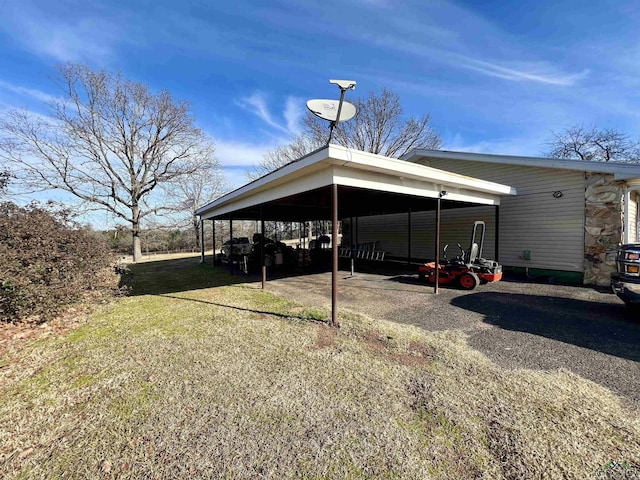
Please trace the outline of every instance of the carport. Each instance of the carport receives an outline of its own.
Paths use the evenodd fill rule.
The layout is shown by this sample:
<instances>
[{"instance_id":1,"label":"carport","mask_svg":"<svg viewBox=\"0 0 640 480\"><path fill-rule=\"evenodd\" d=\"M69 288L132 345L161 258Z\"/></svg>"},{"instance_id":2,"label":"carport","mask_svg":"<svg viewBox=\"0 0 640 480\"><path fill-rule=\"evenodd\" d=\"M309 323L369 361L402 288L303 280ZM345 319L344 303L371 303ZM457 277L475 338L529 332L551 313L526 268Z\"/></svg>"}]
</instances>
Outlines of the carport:
<instances>
[{"instance_id":1,"label":"carport","mask_svg":"<svg viewBox=\"0 0 640 480\"><path fill-rule=\"evenodd\" d=\"M512 187L444 171L408 162L330 144L221 197L196 211L201 220L245 220L260 221L263 233L265 221L305 222L316 220L332 220L332 323L337 324L338 222L342 219L402 212L436 210L436 250L433 258L439 261L440 209L455 208L481 204L499 207L501 196L517 194ZM265 260L262 254L262 284L264 289L266 279ZM204 262L204 241L201 255ZM437 292L437 281L433 288Z\"/></svg>"}]
</instances>

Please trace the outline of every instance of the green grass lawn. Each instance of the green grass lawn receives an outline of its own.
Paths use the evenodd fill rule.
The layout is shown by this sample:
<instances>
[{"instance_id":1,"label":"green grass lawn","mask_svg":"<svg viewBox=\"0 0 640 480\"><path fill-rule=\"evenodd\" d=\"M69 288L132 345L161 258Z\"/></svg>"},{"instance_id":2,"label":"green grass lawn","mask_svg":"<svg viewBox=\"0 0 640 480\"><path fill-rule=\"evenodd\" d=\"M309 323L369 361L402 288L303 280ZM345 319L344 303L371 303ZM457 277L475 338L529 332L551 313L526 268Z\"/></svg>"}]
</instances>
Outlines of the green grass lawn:
<instances>
[{"instance_id":1,"label":"green grass lawn","mask_svg":"<svg viewBox=\"0 0 640 480\"><path fill-rule=\"evenodd\" d=\"M0 476L4 478L363 478L449 479L454 478L594 478L596 470L615 460L640 465L640 413L607 390L566 371L503 370L469 347L461 332L428 333L415 328L370 319L353 312L341 312L341 329L331 328L321 321L327 314L285 301L208 265L197 265L197 257L144 263L133 266L132 295L115 301L95 312L87 324L62 337L39 340L17 350L10 350L0 363Z\"/></svg>"}]
</instances>

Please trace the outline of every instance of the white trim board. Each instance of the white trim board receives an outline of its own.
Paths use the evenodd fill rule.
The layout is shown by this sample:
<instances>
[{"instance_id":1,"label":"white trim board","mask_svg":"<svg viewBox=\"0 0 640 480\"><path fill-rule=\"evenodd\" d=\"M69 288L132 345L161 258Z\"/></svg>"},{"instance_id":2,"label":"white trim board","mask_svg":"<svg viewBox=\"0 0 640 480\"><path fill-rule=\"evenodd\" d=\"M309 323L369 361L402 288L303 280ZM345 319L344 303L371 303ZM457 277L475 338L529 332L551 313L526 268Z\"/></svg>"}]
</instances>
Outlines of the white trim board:
<instances>
[{"instance_id":1,"label":"white trim board","mask_svg":"<svg viewBox=\"0 0 640 480\"><path fill-rule=\"evenodd\" d=\"M640 164L628 164L616 162L595 162L536 157L501 155L421 149L414 149L403 156L402 160L413 163L421 159L445 159L471 161L536 167L540 167L613 174L616 180L640 179Z\"/></svg>"},{"instance_id":2,"label":"white trim board","mask_svg":"<svg viewBox=\"0 0 640 480\"><path fill-rule=\"evenodd\" d=\"M426 197L437 198L441 190L447 190L447 200L469 202L490 205L499 205L501 196L517 194L516 190L509 186L470 177L400 160L351 149L331 144L260 178L224 196L197 210L196 214L203 219L211 218L333 184Z\"/></svg>"}]
</instances>

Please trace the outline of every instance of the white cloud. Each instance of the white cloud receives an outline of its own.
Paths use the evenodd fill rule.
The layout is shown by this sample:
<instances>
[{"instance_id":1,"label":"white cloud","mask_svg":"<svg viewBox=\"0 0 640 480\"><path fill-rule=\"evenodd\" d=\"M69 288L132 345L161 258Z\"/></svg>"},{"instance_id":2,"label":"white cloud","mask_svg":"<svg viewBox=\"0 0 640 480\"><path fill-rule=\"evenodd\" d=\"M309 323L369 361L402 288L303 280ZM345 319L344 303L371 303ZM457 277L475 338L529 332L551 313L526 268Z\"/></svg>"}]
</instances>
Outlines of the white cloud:
<instances>
[{"instance_id":1,"label":"white cloud","mask_svg":"<svg viewBox=\"0 0 640 480\"><path fill-rule=\"evenodd\" d=\"M269 109L267 102L267 96L261 92L255 92L249 96L236 101L237 105L259 117L264 122L269 126L289 136L297 134L300 130L299 121L304 112L301 107L302 101L299 97L287 96L282 114L282 119L277 118Z\"/></svg>"},{"instance_id":2,"label":"white cloud","mask_svg":"<svg viewBox=\"0 0 640 480\"><path fill-rule=\"evenodd\" d=\"M233 189L237 188L249 182L247 174L253 170L253 166L257 164L261 161L264 154L274 146L272 145L257 145L248 143L244 143L240 141L216 140L216 157L223 166L225 178L230 188Z\"/></svg>"},{"instance_id":3,"label":"white cloud","mask_svg":"<svg viewBox=\"0 0 640 480\"><path fill-rule=\"evenodd\" d=\"M236 168L230 168L228 167L224 169L224 173L226 184L228 187L228 191L234 190L250 182L248 175L253 171L250 167Z\"/></svg>"},{"instance_id":4,"label":"white cloud","mask_svg":"<svg viewBox=\"0 0 640 480\"><path fill-rule=\"evenodd\" d=\"M519 82L534 82L562 86L571 86L588 76L589 70L585 69L577 73L567 73L560 71L555 67L545 62L531 62L513 61L507 62L503 65L466 55L462 55L451 49L429 47L421 43L415 43L404 38L398 38L392 35L370 37L377 46L393 48L395 50L430 59L446 64L452 67L468 69L484 75L501 78L507 80Z\"/></svg>"},{"instance_id":5,"label":"white cloud","mask_svg":"<svg viewBox=\"0 0 640 480\"><path fill-rule=\"evenodd\" d=\"M535 64L524 64L518 68L501 66L494 63L460 55L453 56L459 60L455 65L481 73L486 75L514 81L529 81L562 86L572 86L578 81L585 78L589 74L589 70L585 68L582 72L576 73L570 73L554 72L550 66L541 63Z\"/></svg>"},{"instance_id":6,"label":"white cloud","mask_svg":"<svg viewBox=\"0 0 640 480\"><path fill-rule=\"evenodd\" d=\"M216 158L220 161L223 166L250 166L255 165L261 161L264 154L278 145L272 144L251 144L240 141L215 139L215 152Z\"/></svg>"},{"instance_id":7,"label":"white cloud","mask_svg":"<svg viewBox=\"0 0 640 480\"><path fill-rule=\"evenodd\" d=\"M289 133L286 127L274 120L267 106L265 95L259 92L254 92L251 96L243 98L237 103L243 108L253 113L263 120L268 125L285 133Z\"/></svg>"},{"instance_id":8,"label":"white cloud","mask_svg":"<svg viewBox=\"0 0 640 480\"><path fill-rule=\"evenodd\" d=\"M541 156L541 147L540 142L529 137L523 138L513 138L471 142L466 142L461 133L456 133L453 138L447 141L444 150L458 152L482 153L523 156Z\"/></svg>"},{"instance_id":9,"label":"white cloud","mask_svg":"<svg viewBox=\"0 0 640 480\"><path fill-rule=\"evenodd\" d=\"M54 96L36 89L33 89L21 86L14 85L10 83L0 80L0 89L6 90L13 93L23 96L27 96L42 102L50 103L60 99Z\"/></svg>"},{"instance_id":10,"label":"white cloud","mask_svg":"<svg viewBox=\"0 0 640 480\"><path fill-rule=\"evenodd\" d=\"M284 115L289 132L295 134L299 133L300 129L300 120L304 114L304 110L300 107L303 101L300 98L289 96L286 101Z\"/></svg>"},{"instance_id":11,"label":"white cloud","mask_svg":"<svg viewBox=\"0 0 640 480\"><path fill-rule=\"evenodd\" d=\"M56 14L49 14L21 3L13 8L6 6L3 10L4 21L0 25L0 29L4 30L27 50L41 56L51 57L57 61L92 61L110 56L117 42L121 40L123 36L120 22L110 21L103 17L86 17L79 19L73 17L76 12L56 12Z\"/></svg>"}]
</instances>

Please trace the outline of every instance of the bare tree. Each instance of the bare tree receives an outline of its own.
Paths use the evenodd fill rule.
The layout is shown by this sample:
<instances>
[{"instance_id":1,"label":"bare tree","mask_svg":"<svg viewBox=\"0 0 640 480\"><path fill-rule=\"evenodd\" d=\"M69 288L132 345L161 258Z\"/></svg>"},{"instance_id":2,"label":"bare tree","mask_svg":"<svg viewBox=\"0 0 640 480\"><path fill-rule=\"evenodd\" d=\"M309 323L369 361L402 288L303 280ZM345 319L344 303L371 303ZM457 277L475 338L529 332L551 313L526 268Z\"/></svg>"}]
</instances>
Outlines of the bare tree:
<instances>
[{"instance_id":1,"label":"bare tree","mask_svg":"<svg viewBox=\"0 0 640 480\"><path fill-rule=\"evenodd\" d=\"M296 136L290 143L276 148L264 154L262 161L256 165L253 166L252 170L247 172L247 179L254 180L289 163L290 163L319 148L326 144L326 139L322 142L317 140L307 132Z\"/></svg>"},{"instance_id":2,"label":"bare tree","mask_svg":"<svg viewBox=\"0 0 640 480\"><path fill-rule=\"evenodd\" d=\"M178 222L178 228L183 228L188 226L194 235L194 244L196 248L200 248L200 235L201 221L199 217L195 214L196 210L222 195L228 187L224 177L222 168L219 162L216 160L195 172L192 175L180 177L173 185L175 189L174 193L177 197L178 203L174 205L175 210L182 213L187 213L187 217Z\"/></svg>"},{"instance_id":3,"label":"bare tree","mask_svg":"<svg viewBox=\"0 0 640 480\"><path fill-rule=\"evenodd\" d=\"M61 189L71 193L82 201L108 211L130 224L133 240L134 262L141 258L140 231L142 218L163 208L151 204L151 194L157 186L197 171L200 166L210 161L213 150L211 142L195 125L188 103L174 100L166 90L154 95L146 85L122 79L120 75L90 69L85 65L67 64L59 67L62 97L48 105L48 116L37 115L26 111L12 110L0 120L0 156L5 160L18 164L26 182L34 189Z\"/></svg>"},{"instance_id":4,"label":"bare tree","mask_svg":"<svg viewBox=\"0 0 640 480\"><path fill-rule=\"evenodd\" d=\"M568 159L578 159L588 161L596 161L605 162L614 161L630 163L640 163L640 143L632 140L625 134L615 129L599 129L594 126L588 127L580 125L572 125L558 133L552 131L552 137L546 144L550 147L545 153L548 157Z\"/></svg>"},{"instance_id":5,"label":"bare tree","mask_svg":"<svg viewBox=\"0 0 640 480\"><path fill-rule=\"evenodd\" d=\"M356 115L352 120L338 124L334 131L334 142L347 147L391 157L400 157L414 148L438 149L442 147L441 137L430 124L430 116L404 118L399 95L384 88L379 95L371 91L366 98L356 98L353 102L356 107ZM299 158L327 144L328 135L328 123L309 113L303 119L304 132L295 137L291 143L268 152L260 163L248 175L249 179L254 179Z\"/></svg>"}]
</instances>

